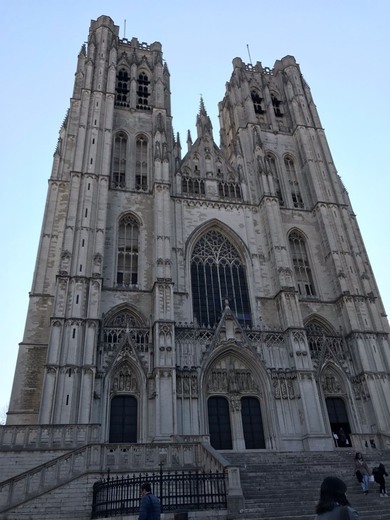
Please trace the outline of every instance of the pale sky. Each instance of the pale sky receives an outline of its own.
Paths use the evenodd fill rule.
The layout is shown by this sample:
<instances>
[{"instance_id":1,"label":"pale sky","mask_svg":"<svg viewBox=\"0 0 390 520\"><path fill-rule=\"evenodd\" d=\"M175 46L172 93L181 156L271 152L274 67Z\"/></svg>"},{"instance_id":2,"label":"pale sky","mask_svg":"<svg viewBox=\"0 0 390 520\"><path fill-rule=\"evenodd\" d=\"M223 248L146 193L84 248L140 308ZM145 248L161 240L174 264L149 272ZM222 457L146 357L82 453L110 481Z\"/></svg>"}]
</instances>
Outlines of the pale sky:
<instances>
[{"instance_id":1,"label":"pale sky","mask_svg":"<svg viewBox=\"0 0 390 520\"><path fill-rule=\"evenodd\" d=\"M0 364L0 413L8 404L19 343L22 339L49 178L59 129L68 108L72 91L78 51L87 39L90 21L104 14L110 16L120 28L120 37L135 38L142 42L160 41L171 76L172 112L175 132L180 132L184 156L188 128L196 138L195 124L201 94L213 124L215 142L219 144L218 102L224 97L225 85L232 73L232 59L238 56L249 64L248 47L253 65L258 61L271 69L275 61L287 55L294 55L310 88L328 140L335 164L350 197L386 309L390 313L390 278L387 271L390 255L389 227L390 223L390 161L386 150L390 145L389 61L390 41L390 2L386 0L293 0L273 2L218 0L139 2L112 0L20 0L0 3L1 25L0 38L2 77L0 84L1 104L0 135L2 166L2 188L0 194L0 207L3 235L0 271L2 275L0 309L2 337Z\"/></svg>"}]
</instances>

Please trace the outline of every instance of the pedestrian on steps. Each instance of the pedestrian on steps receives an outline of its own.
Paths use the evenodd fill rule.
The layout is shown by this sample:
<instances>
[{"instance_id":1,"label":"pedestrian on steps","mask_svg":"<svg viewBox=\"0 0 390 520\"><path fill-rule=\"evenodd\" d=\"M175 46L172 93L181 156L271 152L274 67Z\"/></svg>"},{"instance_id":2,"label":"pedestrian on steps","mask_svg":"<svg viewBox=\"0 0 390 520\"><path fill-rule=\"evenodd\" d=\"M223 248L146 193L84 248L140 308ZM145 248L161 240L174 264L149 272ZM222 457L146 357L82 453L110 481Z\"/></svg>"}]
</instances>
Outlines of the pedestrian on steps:
<instances>
[{"instance_id":1,"label":"pedestrian on steps","mask_svg":"<svg viewBox=\"0 0 390 520\"><path fill-rule=\"evenodd\" d=\"M388 476L388 474L383 463L380 463L378 467L373 468L373 474L375 482L379 484L379 489L380 497L388 497L387 490L386 492L386 487L385 476Z\"/></svg>"},{"instance_id":2,"label":"pedestrian on steps","mask_svg":"<svg viewBox=\"0 0 390 520\"><path fill-rule=\"evenodd\" d=\"M347 486L340 478L331 476L325 478L321 485L319 502L316 507L316 516L314 520L359 520L358 512L351 508L350 504L346 496Z\"/></svg>"},{"instance_id":3,"label":"pedestrian on steps","mask_svg":"<svg viewBox=\"0 0 390 520\"><path fill-rule=\"evenodd\" d=\"M360 483L364 493L367 495L369 491L369 482L370 472L361 452L357 452L354 459L355 467L355 472L356 476Z\"/></svg>"}]
</instances>

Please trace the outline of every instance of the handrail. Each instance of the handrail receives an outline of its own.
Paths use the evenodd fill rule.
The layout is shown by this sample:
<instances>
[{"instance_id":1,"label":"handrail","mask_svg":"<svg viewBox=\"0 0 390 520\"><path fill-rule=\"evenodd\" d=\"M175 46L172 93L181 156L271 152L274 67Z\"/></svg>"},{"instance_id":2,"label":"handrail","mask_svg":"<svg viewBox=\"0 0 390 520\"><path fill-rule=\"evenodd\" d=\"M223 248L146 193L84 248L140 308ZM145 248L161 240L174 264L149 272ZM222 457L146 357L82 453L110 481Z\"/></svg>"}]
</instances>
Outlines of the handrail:
<instances>
[{"instance_id":1,"label":"handrail","mask_svg":"<svg viewBox=\"0 0 390 520\"><path fill-rule=\"evenodd\" d=\"M3 512L67 483L86 473L95 473L101 476L110 467L111 473L122 474L142 467L144 472L156 470L162 465L164 470L199 469L207 471L223 471L224 465L221 460L215 458L212 448L207 448L205 444L192 442L188 443L117 444L101 444L95 443L76 448L50 461L35 467L0 483L0 512ZM229 480L228 489L237 489L237 474L233 476L234 468L227 469Z\"/></svg>"},{"instance_id":2,"label":"handrail","mask_svg":"<svg viewBox=\"0 0 390 520\"><path fill-rule=\"evenodd\" d=\"M66 449L73 448L100 441L101 429L100 424L78 425L79 424L59 425L4 425L0 426L0 447L2 451L11 450L38 449L36 448L53 449Z\"/></svg>"}]
</instances>

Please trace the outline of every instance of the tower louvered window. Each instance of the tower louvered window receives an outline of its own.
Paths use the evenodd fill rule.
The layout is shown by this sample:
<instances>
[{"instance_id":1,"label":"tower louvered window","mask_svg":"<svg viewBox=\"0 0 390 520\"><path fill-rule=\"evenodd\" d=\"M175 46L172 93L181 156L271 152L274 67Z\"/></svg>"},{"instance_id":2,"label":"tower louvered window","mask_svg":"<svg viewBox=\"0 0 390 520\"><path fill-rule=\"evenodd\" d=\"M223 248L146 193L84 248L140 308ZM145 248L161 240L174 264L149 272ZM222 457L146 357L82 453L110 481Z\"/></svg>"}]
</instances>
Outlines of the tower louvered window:
<instances>
[{"instance_id":1,"label":"tower louvered window","mask_svg":"<svg viewBox=\"0 0 390 520\"><path fill-rule=\"evenodd\" d=\"M191 261L191 278L194 316L201 326L215 326L221 317L224 308L227 302L241 324L251 326L251 314L245 268L237 251L224 235L215 230L210 230L198 240L193 251Z\"/></svg>"},{"instance_id":2,"label":"tower louvered window","mask_svg":"<svg viewBox=\"0 0 390 520\"><path fill-rule=\"evenodd\" d=\"M262 104L263 98L260 97L259 93L255 90L254 89L251 93L251 97L253 102L255 114L264 114L265 112L262 107Z\"/></svg>"},{"instance_id":3,"label":"tower louvered window","mask_svg":"<svg viewBox=\"0 0 390 520\"><path fill-rule=\"evenodd\" d=\"M147 75L144 73L140 73L138 77L137 84L137 108L139 109L150 110L148 99L150 95L149 88L150 82Z\"/></svg>"},{"instance_id":4,"label":"tower louvered window","mask_svg":"<svg viewBox=\"0 0 390 520\"><path fill-rule=\"evenodd\" d=\"M274 111L275 116L278 117L282 117L283 115L281 108L282 102L277 98L275 94L271 94L271 99Z\"/></svg>"},{"instance_id":5,"label":"tower louvered window","mask_svg":"<svg viewBox=\"0 0 390 520\"><path fill-rule=\"evenodd\" d=\"M116 106L129 107L129 82L130 80L128 72L125 68L121 68L117 74L115 104Z\"/></svg>"},{"instance_id":6,"label":"tower louvered window","mask_svg":"<svg viewBox=\"0 0 390 520\"><path fill-rule=\"evenodd\" d=\"M126 167L127 145L127 138L126 133L120 132L115 135L112 157L112 162L111 185L112 188L125 188L126 184Z\"/></svg>"},{"instance_id":7,"label":"tower louvered window","mask_svg":"<svg viewBox=\"0 0 390 520\"><path fill-rule=\"evenodd\" d=\"M289 236L289 241L290 249L298 291L301 296L315 296L315 291L311 268L310 266L304 237L296 231L293 231Z\"/></svg>"},{"instance_id":8,"label":"tower louvered window","mask_svg":"<svg viewBox=\"0 0 390 520\"><path fill-rule=\"evenodd\" d=\"M300 190L299 184L297 179L297 175L294 162L291 157L286 157L284 160L286 171L289 181L291 188L291 194L293 205L293 207L299 209L303 209L304 205Z\"/></svg>"},{"instance_id":9,"label":"tower louvered window","mask_svg":"<svg viewBox=\"0 0 390 520\"><path fill-rule=\"evenodd\" d=\"M268 174L272 175L275 189L275 194L279 201L279 205L283 207L285 205L283 196L280 185L279 178L277 170L276 161L273 155L269 154L269 153L265 155L265 162L266 170Z\"/></svg>"},{"instance_id":10,"label":"tower louvered window","mask_svg":"<svg viewBox=\"0 0 390 520\"><path fill-rule=\"evenodd\" d=\"M129 214L122 217L119 224L118 243L117 268L117 287L122 288L131 288L137 285L138 281L138 264L139 242L139 225L134 216Z\"/></svg>"},{"instance_id":11,"label":"tower louvered window","mask_svg":"<svg viewBox=\"0 0 390 520\"><path fill-rule=\"evenodd\" d=\"M139 191L146 191L148 188L148 139L142 135L137 137L136 144L136 168L135 185L135 189Z\"/></svg>"}]
</instances>

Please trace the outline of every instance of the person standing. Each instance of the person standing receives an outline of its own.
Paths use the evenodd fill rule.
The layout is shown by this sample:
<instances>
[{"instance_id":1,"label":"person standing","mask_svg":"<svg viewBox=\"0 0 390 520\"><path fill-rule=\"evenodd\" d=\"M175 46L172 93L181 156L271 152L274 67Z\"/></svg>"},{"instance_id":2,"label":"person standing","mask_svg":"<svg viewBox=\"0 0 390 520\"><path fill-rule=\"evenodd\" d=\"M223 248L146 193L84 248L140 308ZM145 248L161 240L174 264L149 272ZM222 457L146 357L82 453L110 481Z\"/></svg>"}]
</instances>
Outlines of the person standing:
<instances>
[{"instance_id":1,"label":"person standing","mask_svg":"<svg viewBox=\"0 0 390 520\"><path fill-rule=\"evenodd\" d=\"M320 496L319 501L316 507L316 515L315 520L358 520L359 517L357 512L352 508L346 496L347 486L340 478L331 476L325 478L320 487Z\"/></svg>"},{"instance_id":2,"label":"person standing","mask_svg":"<svg viewBox=\"0 0 390 520\"><path fill-rule=\"evenodd\" d=\"M138 520L160 520L161 510L161 506L160 501L151 491L151 487L150 483L143 483L140 489L141 499L140 510Z\"/></svg>"},{"instance_id":3,"label":"person standing","mask_svg":"<svg viewBox=\"0 0 390 520\"><path fill-rule=\"evenodd\" d=\"M364 493L367 495L369 491L369 480L370 472L361 452L357 452L354 459L355 465L355 472L361 484ZM360 479L359 477L360 474Z\"/></svg>"},{"instance_id":4,"label":"person standing","mask_svg":"<svg viewBox=\"0 0 390 520\"><path fill-rule=\"evenodd\" d=\"M346 447L347 445L347 438L343 428L340 428L338 434L338 446L341 447Z\"/></svg>"}]
</instances>

